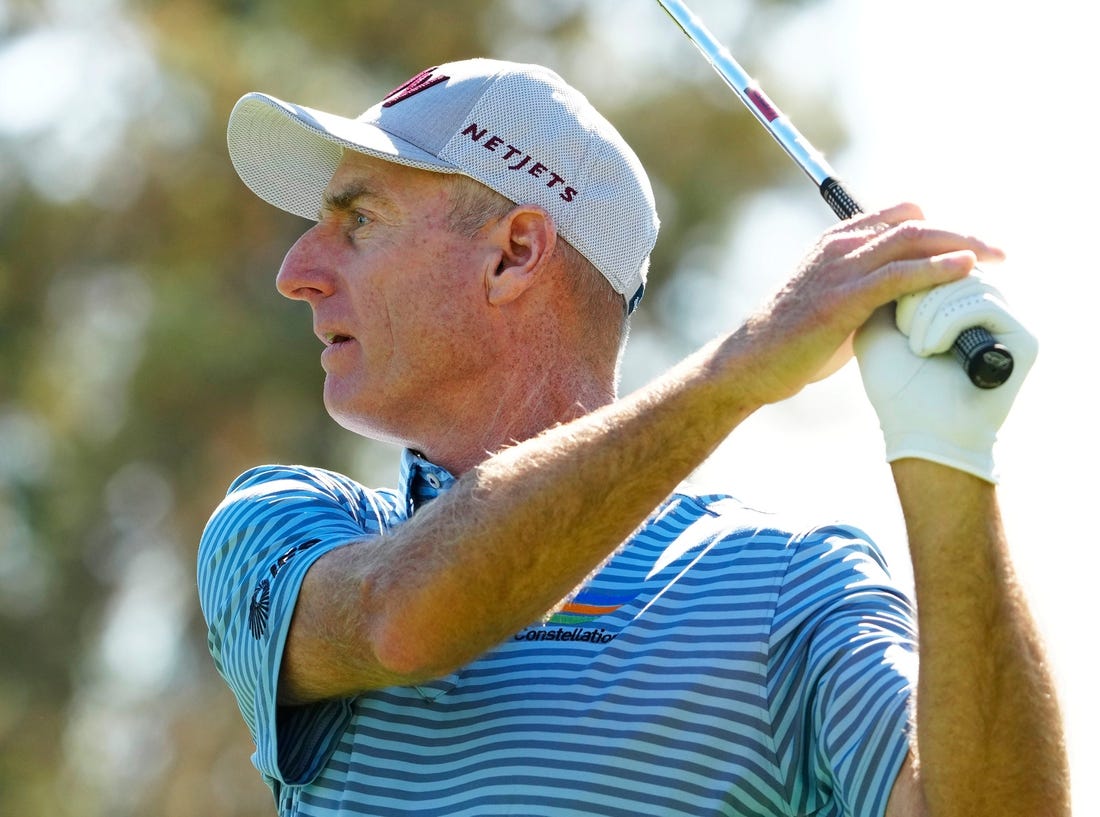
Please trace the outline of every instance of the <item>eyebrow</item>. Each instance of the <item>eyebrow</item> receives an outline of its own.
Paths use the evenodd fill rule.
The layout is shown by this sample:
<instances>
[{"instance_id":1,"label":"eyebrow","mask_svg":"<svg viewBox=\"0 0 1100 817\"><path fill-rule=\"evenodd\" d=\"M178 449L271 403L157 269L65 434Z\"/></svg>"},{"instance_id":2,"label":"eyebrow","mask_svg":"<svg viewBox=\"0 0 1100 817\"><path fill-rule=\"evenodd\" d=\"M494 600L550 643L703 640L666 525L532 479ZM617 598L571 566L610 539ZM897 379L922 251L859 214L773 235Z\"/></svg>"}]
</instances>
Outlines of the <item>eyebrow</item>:
<instances>
[{"instance_id":1,"label":"eyebrow","mask_svg":"<svg viewBox=\"0 0 1100 817\"><path fill-rule=\"evenodd\" d=\"M322 207L319 216L325 212L349 212L360 199L369 199L379 204L392 206L392 200L369 184L360 182L351 184L338 191L326 191L323 195Z\"/></svg>"}]
</instances>

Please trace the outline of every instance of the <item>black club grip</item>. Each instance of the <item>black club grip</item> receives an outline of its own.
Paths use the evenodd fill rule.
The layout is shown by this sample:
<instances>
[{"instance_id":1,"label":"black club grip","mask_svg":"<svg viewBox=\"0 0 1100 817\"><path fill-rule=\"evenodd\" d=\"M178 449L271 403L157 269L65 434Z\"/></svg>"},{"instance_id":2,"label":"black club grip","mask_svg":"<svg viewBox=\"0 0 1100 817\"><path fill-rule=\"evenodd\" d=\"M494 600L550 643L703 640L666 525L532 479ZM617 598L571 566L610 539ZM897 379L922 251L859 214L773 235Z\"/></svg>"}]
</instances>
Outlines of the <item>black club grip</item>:
<instances>
[{"instance_id":1,"label":"black club grip","mask_svg":"<svg viewBox=\"0 0 1100 817\"><path fill-rule=\"evenodd\" d=\"M1005 346L997 341L991 333L982 327L971 327L960 334L953 344L954 354L963 366L973 384L984 389L995 388L1005 382L1012 373L1014 362L1011 354Z\"/></svg>"},{"instance_id":2,"label":"black club grip","mask_svg":"<svg viewBox=\"0 0 1100 817\"><path fill-rule=\"evenodd\" d=\"M847 191L837 179L830 177L821 183L820 190L822 196L841 220L845 220L863 212L862 208Z\"/></svg>"},{"instance_id":3,"label":"black club grip","mask_svg":"<svg viewBox=\"0 0 1100 817\"><path fill-rule=\"evenodd\" d=\"M1013 369L1013 359L1009 350L995 339L989 331L977 325L963 331L953 344L953 351L972 383L979 388L987 389L999 386L1007 380ZM838 180L829 176L820 186L821 195L837 216L843 220L864 212L859 205Z\"/></svg>"}]
</instances>

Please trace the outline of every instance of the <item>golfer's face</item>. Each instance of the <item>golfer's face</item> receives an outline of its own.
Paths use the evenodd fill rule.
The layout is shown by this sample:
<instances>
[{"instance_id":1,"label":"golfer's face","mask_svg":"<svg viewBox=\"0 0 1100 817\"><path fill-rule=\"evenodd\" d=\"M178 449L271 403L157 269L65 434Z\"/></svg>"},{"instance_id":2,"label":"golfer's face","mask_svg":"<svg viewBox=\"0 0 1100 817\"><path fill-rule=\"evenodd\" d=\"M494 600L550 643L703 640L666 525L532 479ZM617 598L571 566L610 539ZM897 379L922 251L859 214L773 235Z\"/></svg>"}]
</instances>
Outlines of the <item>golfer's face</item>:
<instances>
[{"instance_id":1,"label":"golfer's face","mask_svg":"<svg viewBox=\"0 0 1100 817\"><path fill-rule=\"evenodd\" d=\"M279 291L287 297L308 302L313 310L314 331L325 345L320 359L326 374L324 397L329 413L347 428L378 438L408 443L426 423L439 424L482 367L482 333L478 321L485 294L480 271L499 262L488 245L449 229L450 198L438 176L347 151L328 187L318 224L307 231L289 251L276 278Z\"/></svg>"}]
</instances>

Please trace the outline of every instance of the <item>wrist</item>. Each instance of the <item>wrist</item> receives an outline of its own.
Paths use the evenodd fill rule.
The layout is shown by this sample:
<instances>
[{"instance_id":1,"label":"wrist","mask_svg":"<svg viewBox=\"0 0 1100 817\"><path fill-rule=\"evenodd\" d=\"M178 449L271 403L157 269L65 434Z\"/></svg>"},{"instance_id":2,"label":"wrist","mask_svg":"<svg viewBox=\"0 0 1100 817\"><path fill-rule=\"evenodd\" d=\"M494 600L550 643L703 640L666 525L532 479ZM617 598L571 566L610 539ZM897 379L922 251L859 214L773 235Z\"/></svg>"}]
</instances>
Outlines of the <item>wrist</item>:
<instances>
[{"instance_id":1,"label":"wrist","mask_svg":"<svg viewBox=\"0 0 1100 817\"><path fill-rule=\"evenodd\" d=\"M967 473L991 484L997 484L999 480L991 447L987 450L974 450L955 445L939 436L913 431L884 434L887 462L892 463L905 459L916 459L934 463Z\"/></svg>"}]
</instances>

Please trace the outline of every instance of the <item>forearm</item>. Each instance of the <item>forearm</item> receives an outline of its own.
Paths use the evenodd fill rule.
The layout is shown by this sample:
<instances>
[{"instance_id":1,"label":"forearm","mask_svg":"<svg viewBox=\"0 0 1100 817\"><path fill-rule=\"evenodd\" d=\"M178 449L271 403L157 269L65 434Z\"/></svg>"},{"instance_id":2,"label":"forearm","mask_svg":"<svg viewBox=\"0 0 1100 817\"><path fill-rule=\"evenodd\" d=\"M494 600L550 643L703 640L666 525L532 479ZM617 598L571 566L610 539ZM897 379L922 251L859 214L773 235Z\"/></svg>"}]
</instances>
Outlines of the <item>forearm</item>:
<instances>
[{"instance_id":1,"label":"forearm","mask_svg":"<svg viewBox=\"0 0 1100 817\"><path fill-rule=\"evenodd\" d=\"M1010 563L993 485L961 472L919 459L903 459L892 464L908 531L916 584L920 640L920 672L917 696L916 727L921 786L930 816L949 815L1061 815L1069 813L1067 775L1060 717L1052 682L1037 633Z\"/></svg>"}]
</instances>

